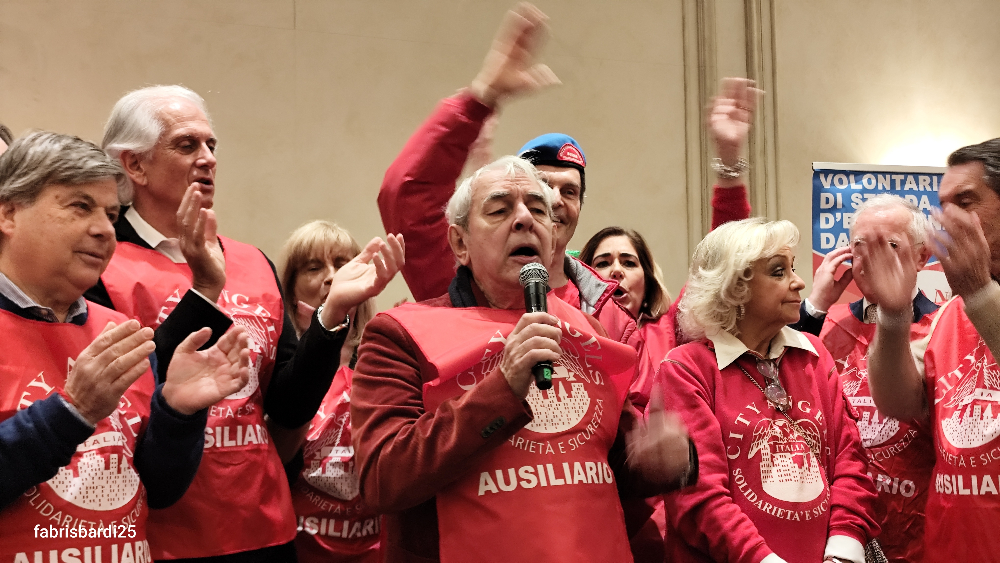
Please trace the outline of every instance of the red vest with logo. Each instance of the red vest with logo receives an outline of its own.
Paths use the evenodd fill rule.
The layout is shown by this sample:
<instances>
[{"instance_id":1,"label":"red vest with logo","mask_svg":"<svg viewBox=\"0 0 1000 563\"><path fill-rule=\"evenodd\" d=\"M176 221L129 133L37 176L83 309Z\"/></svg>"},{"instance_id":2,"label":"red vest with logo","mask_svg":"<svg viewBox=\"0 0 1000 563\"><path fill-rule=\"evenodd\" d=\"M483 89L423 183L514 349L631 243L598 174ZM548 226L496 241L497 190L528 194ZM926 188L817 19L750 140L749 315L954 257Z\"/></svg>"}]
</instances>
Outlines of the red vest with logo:
<instances>
[{"instance_id":1,"label":"red vest with logo","mask_svg":"<svg viewBox=\"0 0 1000 563\"><path fill-rule=\"evenodd\" d=\"M436 494L441 561L547 561L632 561L608 453L616 436L619 418L634 371L635 349L596 335L584 314L549 294L548 312L561 319L563 357L555 364L554 385L550 390L540 391L532 384L526 400L532 408L533 420L513 435L508 442L484 455L468 472ZM442 308L413 304L386 311L405 328L439 377L423 385L424 407L433 411L445 400L462 394L499 366L506 339L523 313L518 311L480 308ZM426 330L436 326L448 327L448 331Z\"/></svg>"},{"instance_id":2,"label":"red vest with logo","mask_svg":"<svg viewBox=\"0 0 1000 563\"><path fill-rule=\"evenodd\" d=\"M285 474L264 422L263 399L273 368L284 315L280 295L271 267L257 248L220 236L225 256L227 282L216 305L238 325L246 328L250 338L251 370L249 382L244 388L209 408L203 457L195 479L182 499L167 509L150 512L149 539L155 559L195 558L240 552L287 543L295 538L295 520ZM176 264L159 252L121 241L102 279L117 310L156 329L191 287L192 274L187 264ZM239 526L233 526L233 517L239 518Z\"/></svg>"},{"instance_id":3,"label":"red vest with logo","mask_svg":"<svg viewBox=\"0 0 1000 563\"><path fill-rule=\"evenodd\" d=\"M925 354L927 395L931 408L931 420L937 456L926 510L927 522L925 552L927 561L995 561L1000 550L1000 537L995 530L1000 511L1000 370L992 354L966 315L961 297L947 303L941 308Z\"/></svg>"},{"instance_id":4,"label":"red vest with logo","mask_svg":"<svg viewBox=\"0 0 1000 563\"><path fill-rule=\"evenodd\" d=\"M60 469L53 478L30 488L14 503L0 510L0 560L33 563L37 561L152 562L146 538L147 507L145 490L133 463L136 444L148 422L151 396L155 388L153 373L147 371L124 394L116 411L100 422L92 436L78 446L70 464ZM33 403L61 392L70 368L79 354L96 338L109 321L120 323L127 320L123 315L88 302L88 320L83 326L28 320L6 311L0 311L0 334L5 336L0 360L0 420L6 420Z\"/></svg>"},{"instance_id":5,"label":"red vest with logo","mask_svg":"<svg viewBox=\"0 0 1000 563\"><path fill-rule=\"evenodd\" d=\"M913 562L922 560L924 523L924 513L931 473L934 463L934 451L929 429L925 425L900 421L880 414L872 400L868 385L867 354L875 333L876 325L863 323L855 318L847 304L833 305L826 318L820 337L835 360L847 401L853 409L859 432L869 460L869 471L886 513L879 540L887 557L892 561ZM926 336L935 315L923 315L919 322L911 325L911 340L918 340Z\"/></svg>"},{"instance_id":6,"label":"red vest with logo","mask_svg":"<svg viewBox=\"0 0 1000 563\"><path fill-rule=\"evenodd\" d=\"M367 509L361 501L351 438L350 397L352 370L343 365L338 371L331 386L310 426L303 450L304 466L292 490L292 497L299 524L296 539L296 550L300 563L326 563L330 561L348 561L358 563L378 563L382 560L379 548L382 528L381 517Z\"/></svg>"}]
</instances>

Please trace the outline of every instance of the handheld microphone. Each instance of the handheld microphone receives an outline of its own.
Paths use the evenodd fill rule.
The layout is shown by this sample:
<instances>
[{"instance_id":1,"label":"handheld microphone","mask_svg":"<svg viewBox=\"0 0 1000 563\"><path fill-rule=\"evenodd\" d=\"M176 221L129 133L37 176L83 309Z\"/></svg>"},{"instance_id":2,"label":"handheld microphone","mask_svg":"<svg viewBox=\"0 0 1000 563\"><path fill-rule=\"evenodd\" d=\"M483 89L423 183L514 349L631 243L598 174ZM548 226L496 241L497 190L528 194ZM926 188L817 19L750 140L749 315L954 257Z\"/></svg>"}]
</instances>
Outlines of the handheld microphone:
<instances>
[{"instance_id":1,"label":"handheld microphone","mask_svg":"<svg viewBox=\"0 0 1000 563\"><path fill-rule=\"evenodd\" d=\"M547 312L548 273L544 266L538 263L528 263L521 268L519 275L519 281L524 289L524 296L526 312ZM553 364L549 361L543 361L535 364L531 370L538 390L546 390L552 388Z\"/></svg>"}]
</instances>

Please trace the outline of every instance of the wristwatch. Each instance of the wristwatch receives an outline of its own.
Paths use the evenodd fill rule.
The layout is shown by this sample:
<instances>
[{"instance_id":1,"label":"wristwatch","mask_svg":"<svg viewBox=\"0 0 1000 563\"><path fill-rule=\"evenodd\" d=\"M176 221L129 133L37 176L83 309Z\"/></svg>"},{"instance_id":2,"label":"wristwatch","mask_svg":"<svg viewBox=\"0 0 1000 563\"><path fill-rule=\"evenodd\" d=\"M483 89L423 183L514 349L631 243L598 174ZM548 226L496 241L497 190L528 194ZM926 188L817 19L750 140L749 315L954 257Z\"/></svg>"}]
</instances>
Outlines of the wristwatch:
<instances>
[{"instance_id":1,"label":"wristwatch","mask_svg":"<svg viewBox=\"0 0 1000 563\"><path fill-rule=\"evenodd\" d=\"M331 328L327 328L323 323L322 318L322 313L325 307L325 302L316 311L317 319L321 327L325 330L329 332L334 333L346 328L350 326L350 318L349 314L345 315L345 320L341 323Z\"/></svg>"},{"instance_id":2,"label":"wristwatch","mask_svg":"<svg viewBox=\"0 0 1000 563\"><path fill-rule=\"evenodd\" d=\"M717 157L712 159L711 168L715 171L719 178L726 179L734 179L739 178L742 173L749 168L749 162L743 157L738 158L736 164L732 166L725 165L720 158Z\"/></svg>"}]
</instances>

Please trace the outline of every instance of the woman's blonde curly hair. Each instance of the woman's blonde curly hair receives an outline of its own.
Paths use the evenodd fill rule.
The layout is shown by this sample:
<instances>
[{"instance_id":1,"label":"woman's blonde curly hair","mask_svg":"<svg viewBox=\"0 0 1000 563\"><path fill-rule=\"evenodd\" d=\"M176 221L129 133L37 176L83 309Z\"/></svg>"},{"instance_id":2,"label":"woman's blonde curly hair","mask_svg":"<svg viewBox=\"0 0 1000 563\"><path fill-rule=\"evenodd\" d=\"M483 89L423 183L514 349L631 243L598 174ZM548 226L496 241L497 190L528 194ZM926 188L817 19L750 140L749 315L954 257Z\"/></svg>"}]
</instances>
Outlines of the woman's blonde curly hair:
<instances>
[{"instance_id":1,"label":"woman's blonde curly hair","mask_svg":"<svg viewBox=\"0 0 1000 563\"><path fill-rule=\"evenodd\" d=\"M753 274L752 268L754 261L775 255L784 247L795 247L799 240L799 232L796 226L787 220L769 221L764 218L752 218L724 224L708 234L697 246L692 259L688 281L678 308L678 323L684 335L691 340L698 339L724 331L739 335L736 326L738 308L752 299L748 283Z\"/></svg>"}]
</instances>

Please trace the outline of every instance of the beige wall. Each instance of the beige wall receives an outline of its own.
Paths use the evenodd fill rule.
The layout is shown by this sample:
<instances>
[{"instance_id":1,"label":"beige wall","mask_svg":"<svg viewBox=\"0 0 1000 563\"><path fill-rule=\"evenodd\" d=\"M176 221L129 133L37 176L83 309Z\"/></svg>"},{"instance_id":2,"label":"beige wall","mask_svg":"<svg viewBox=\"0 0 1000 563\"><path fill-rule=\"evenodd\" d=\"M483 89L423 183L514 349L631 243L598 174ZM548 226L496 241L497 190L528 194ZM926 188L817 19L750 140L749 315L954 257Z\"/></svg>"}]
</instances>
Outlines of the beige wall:
<instances>
[{"instance_id":1,"label":"beige wall","mask_svg":"<svg viewBox=\"0 0 1000 563\"><path fill-rule=\"evenodd\" d=\"M811 219L810 198L805 196L811 188L811 161L943 166L948 154L958 147L1000 136L1000 69L995 58L1000 51L1000 36L995 29L1000 18L1000 2L989 0L965 0L950 2L899 0L839 0L835 2L776 0L775 17L778 182L780 192L779 215L804 227ZM799 247L799 261L810 265L808 243Z\"/></svg>"},{"instance_id":2,"label":"beige wall","mask_svg":"<svg viewBox=\"0 0 1000 563\"><path fill-rule=\"evenodd\" d=\"M750 72L771 90L754 140L754 202L760 212L797 221L808 241L810 163L814 161L885 162L890 150L924 137L937 140L936 165L953 146L1000 135L1000 111L995 101L1000 72L991 55L1000 51L991 23L1000 19L1000 4L992 0L966 0L944 3L929 0L839 1L783 0L539 0L538 5L551 16L553 34L543 56L565 85L506 108L496 137L497 154L513 152L526 140L543 132L562 131L577 137L588 156L588 198L573 247L580 248L592 232L612 223L635 227L648 237L673 293L683 284L688 253L705 228L706 149L701 133L701 109L719 75ZM404 0L0 0L0 119L18 133L37 128L69 132L97 141L113 102L127 90L154 83L183 83L206 97L220 140L217 208L224 233L259 246L274 260L288 232L311 218L332 219L347 227L362 242L383 232L374 202L383 172L407 138L440 99L470 82L509 1ZM401 280L394 282L381 301L383 308L407 293Z\"/></svg>"}]
</instances>

